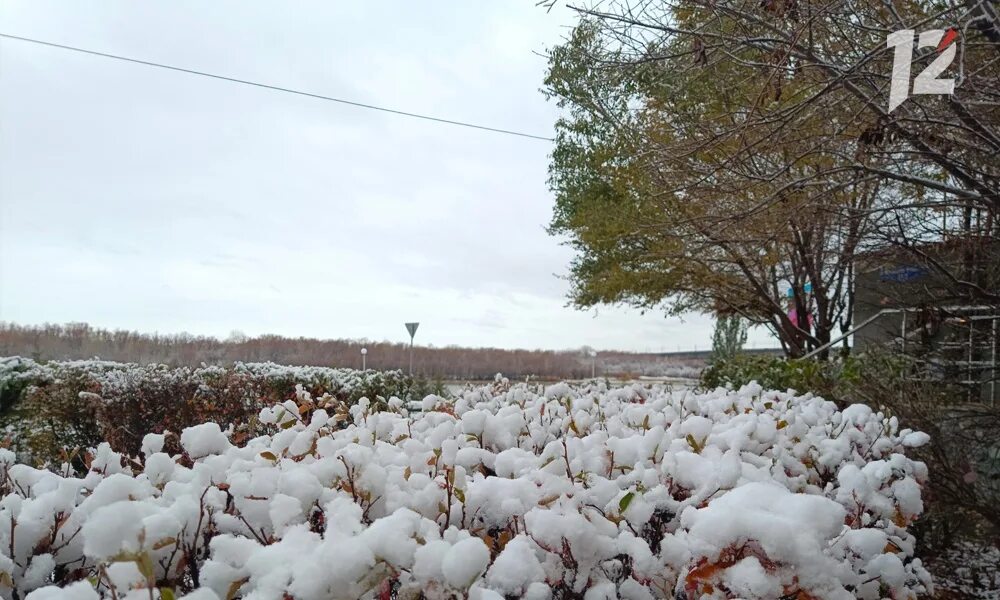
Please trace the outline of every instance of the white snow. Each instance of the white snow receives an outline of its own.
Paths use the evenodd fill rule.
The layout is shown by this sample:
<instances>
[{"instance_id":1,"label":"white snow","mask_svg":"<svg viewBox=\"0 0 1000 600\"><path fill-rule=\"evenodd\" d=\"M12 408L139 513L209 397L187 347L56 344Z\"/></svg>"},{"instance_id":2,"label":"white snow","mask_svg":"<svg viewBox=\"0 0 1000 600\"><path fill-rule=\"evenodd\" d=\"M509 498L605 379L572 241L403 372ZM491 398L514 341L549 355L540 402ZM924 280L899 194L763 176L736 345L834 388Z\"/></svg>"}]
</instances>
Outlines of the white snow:
<instances>
[{"instance_id":1,"label":"white snow","mask_svg":"<svg viewBox=\"0 0 1000 600\"><path fill-rule=\"evenodd\" d=\"M467 589L486 569L490 560L490 553L482 540L478 538L469 538L452 546L444 556L442 562L442 573L449 584L456 589Z\"/></svg>"},{"instance_id":2,"label":"white snow","mask_svg":"<svg viewBox=\"0 0 1000 600\"><path fill-rule=\"evenodd\" d=\"M197 459L212 454L218 454L224 452L229 445L228 439L222 432L220 426L216 423L204 423L184 430L181 435L181 444L190 457Z\"/></svg>"}]
</instances>

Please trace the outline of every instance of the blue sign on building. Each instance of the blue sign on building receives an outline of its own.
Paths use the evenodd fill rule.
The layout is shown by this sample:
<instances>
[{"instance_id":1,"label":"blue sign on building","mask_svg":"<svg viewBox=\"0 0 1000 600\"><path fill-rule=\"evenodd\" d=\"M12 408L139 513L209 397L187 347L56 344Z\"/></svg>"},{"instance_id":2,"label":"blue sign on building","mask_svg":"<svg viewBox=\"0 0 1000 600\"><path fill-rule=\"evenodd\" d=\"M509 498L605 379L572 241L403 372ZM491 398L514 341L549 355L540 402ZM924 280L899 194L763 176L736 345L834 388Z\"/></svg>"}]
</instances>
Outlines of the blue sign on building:
<instances>
[{"instance_id":1,"label":"blue sign on building","mask_svg":"<svg viewBox=\"0 0 1000 600\"><path fill-rule=\"evenodd\" d=\"M905 266L897 268L883 271L880 275L880 281L887 282L894 282L901 283L916 280L926 276L929 272L926 268L915 266Z\"/></svg>"}]
</instances>

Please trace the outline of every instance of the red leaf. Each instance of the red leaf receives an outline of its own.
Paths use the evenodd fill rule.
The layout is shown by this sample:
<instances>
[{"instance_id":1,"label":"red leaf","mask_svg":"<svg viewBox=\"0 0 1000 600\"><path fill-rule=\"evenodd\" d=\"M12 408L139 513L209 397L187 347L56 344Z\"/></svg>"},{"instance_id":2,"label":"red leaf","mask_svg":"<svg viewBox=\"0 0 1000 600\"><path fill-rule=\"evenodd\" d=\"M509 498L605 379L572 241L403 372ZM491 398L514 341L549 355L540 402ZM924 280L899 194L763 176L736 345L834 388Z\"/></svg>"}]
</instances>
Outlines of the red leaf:
<instances>
[{"instance_id":1,"label":"red leaf","mask_svg":"<svg viewBox=\"0 0 1000 600\"><path fill-rule=\"evenodd\" d=\"M391 600L392 585L392 581L387 578L382 581L380 587L379 596L379 600Z\"/></svg>"}]
</instances>

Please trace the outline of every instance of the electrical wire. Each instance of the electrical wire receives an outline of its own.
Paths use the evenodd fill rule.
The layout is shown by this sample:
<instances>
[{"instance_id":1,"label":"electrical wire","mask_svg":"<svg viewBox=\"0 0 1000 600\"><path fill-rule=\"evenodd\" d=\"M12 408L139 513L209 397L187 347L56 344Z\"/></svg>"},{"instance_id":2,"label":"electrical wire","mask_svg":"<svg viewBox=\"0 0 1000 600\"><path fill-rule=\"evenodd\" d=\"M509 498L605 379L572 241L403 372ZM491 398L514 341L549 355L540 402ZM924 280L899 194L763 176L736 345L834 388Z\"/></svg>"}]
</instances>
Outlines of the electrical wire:
<instances>
[{"instance_id":1,"label":"electrical wire","mask_svg":"<svg viewBox=\"0 0 1000 600\"><path fill-rule=\"evenodd\" d=\"M510 130L492 127L394 109L278 86L190 69L80 48L36 39L12 35L0 32L0 37L15 40L107 58L195 75L287 93L403 116L457 126L545 141L554 141L553 138Z\"/></svg>"}]
</instances>

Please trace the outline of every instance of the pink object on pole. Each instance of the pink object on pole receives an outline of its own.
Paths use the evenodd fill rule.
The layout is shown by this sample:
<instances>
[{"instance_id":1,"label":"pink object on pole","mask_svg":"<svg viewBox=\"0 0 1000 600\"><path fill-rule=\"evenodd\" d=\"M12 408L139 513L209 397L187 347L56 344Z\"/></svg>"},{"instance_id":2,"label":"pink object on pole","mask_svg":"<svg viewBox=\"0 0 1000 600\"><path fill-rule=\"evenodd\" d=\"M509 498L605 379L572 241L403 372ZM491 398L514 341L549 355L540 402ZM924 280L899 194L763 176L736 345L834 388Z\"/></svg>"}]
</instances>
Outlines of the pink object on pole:
<instances>
[{"instance_id":1,"label":"pink object on pole","mask_svg":"<svg viewBox=\"0 0 1000 600\"><path fill-rule=\"evenodd\" d=\"M802 325L799 321L797 311L794 307L788 313L788 318L797 326L802 327ZM807 313L807 327L811 330L813 323L813 318L811 313Z\"/></svg>"}]
</instances>

